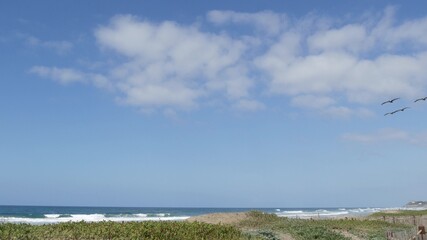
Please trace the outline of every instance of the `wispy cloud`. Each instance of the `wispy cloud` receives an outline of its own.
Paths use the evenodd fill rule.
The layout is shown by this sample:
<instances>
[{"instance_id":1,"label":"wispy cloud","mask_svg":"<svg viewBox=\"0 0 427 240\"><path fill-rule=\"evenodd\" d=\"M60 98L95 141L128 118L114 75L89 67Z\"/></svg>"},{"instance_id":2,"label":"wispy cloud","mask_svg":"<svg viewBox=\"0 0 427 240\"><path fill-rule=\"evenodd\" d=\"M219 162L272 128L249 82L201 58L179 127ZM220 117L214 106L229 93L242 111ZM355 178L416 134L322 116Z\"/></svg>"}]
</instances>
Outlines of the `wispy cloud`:
<instances>
[{"instance_id":1,"label":"wispy cloud","mask_svg":"<svg viewBox=\"0 0 427 240\"><path fill-rule=\"evenodd\" d=\"M97 76L98 84L91 80L98 87L114 89L120 102L143 109L158 110L172 109L176 111L201 107L207 103L220 101L235 109L257 110L268 107L261 100L259 96L267 97L272 95L289 98L293 106L333 116L367 116L372 114L368 106L389 97L411 98L426 93L427 83L427 17L397 22L394 8L388 7L381 13L353 21L328 18L315 18L313 14L297 19L288 19L285 14L268 11L253 13L246 13L230 11L211 11L207 13L206 24L217 26L210 31L202 30L196 24L184 25L172 21L152 22L129 15L119 15L112 18L110 22L95 29L94 33L97 43L103 50L115 53L124 60L102 71L84 73L84 69L74 70L86 76ZM31 71L51 79L57 76L59 83L64 81L60 74L53 74L55 66ZM243 24L252 26L258 31L251 36L229 32ZM34 44L54 48L55 44L34 39ZM57 44L59 49L68 45ZM258 34L263 31L267 34Z\"/></svg>"},{"instance_id":2,"label":"wispy cloud","mask_svg":"<svg viewBox=\"0 0 427 240\"><path fill-rule=\"evenodd\" d=\"M54 51L58 54L65 54L71 51L73 47L72 43L68 41L43 41L35 37L31 36L30 36L26 38L26 43L31 46L36 47L40 47L53 50Z\"/></svg>"},{"instance_id":3,"label":"wispy cloud","mask_svg":"<svg viewBox=\"0 0 427 240\"><path fill-rule=\"evenodd\" d=\"M76 70L75 69L67 68L48 67L42 66L35 66L30 69L30 73L35 74L41 77L50 79L63 85L67 85L75 83L89 83L99 88L112 91L114 90L112 83L104 76L99 74L87 73Z\"/></svg>"},{"instance_id":4,"label":"wispy cloud","mask_svg":"<svg viewBox=\"0 0 427 240\"><path fill-rule=\"evenodd\" d=\"M271 11L265 11L253 13L246 13L231 11L224 11L214 10L207 13L207 20L217 25L234 24L245 24L253 26L260 32L265 32L271 35L279 34L283 28L286 27L287 21L287 16L284 14L278 14Z\"/></svg>"},{"instance_id":5,"label":"wispy cloud","mask_svg":"<svg viewBox=\"0 0 427 240\"><path fill-rule=\"evenodd\" d=\"M347 141L357 142L367 144L375 144L391 142L402 142L414 145L421 146L427 146L427 132L421 133L410 133L410 132L398 129L381 129L371 133L348 133L343 135L342 138Z\"/></svg>"},{"instance_id":6,"label":"wispy cloud","mask_svg":"<svg viewBox=\"0 0 427 240\"><path fill-rule=\"evenodd\" d=\"M252 100L242 99L233 105L233 107L239 110L246 111L256 111L261 110L265 108L265 105L255 100Z\"/></svg>"},{"instance_id":7,"label":"wispy cloud","mask_svg":"<svg viewBox=\"0 0 427 240\"><path fill-rule=\"evenodd\" d=\"M36 74L42 77L48 78L65 85L68 84L76 82L84 82L86 81L85 74L79 71L73 69L52 67L53 68L41 66L35 66L30 69L30 73Z\"/></svg>"}]
</instances>

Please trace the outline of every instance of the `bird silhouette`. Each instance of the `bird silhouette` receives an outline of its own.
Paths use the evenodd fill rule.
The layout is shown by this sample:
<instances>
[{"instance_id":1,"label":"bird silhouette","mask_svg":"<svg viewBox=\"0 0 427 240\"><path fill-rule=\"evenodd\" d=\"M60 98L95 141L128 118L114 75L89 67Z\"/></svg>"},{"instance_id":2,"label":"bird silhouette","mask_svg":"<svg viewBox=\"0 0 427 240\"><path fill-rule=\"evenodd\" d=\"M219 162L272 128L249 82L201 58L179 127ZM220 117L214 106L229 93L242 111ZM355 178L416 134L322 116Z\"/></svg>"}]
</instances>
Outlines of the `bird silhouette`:
<instances>
[{"instance_id":1,"label":"bird silhouette","mask_svg":"<svg viewBox=\"0 0 427 240\"><path fill-rule=\"evenodd\" d=\"M392 115L398 112L403 111L401 112L406 111L404 110L411 108L409 107L403 107L405 108L398 109L394 111L386 113L385 115L384 113L384 116L388 115Z\"/></svg>"},{"instance_id":2,"label":"bird silhouette","mask_svg":"<svg viewBox=\"0 0 427 240\"><path fill-rule=\"evenodd\" d=\"M403 112L405 110L411 108L409 107L405 107L394 111L395 113L401 111Z\"/></svg>"},{"instance_id":3,"label":"bird silhouette","mask_svg":"<svg viewBox=\"0 0 427 240\"><path fill-rule=\"evenodd\" d=\"M423 97L425 98L419 98L414 101L415 102L422 101L420 100L425 101L426 101L427 97Z\"/></svg>"},{"instance_id":4,"label":"bird silhouette","mask_svg":"<svg viewBox=\"0 0 427 240\"><path fill-rule=\"evenodd\" d=\"M401 99L399 98L394 98L394 99L383 102L381 105L383 105L387 103L392 103L396 100Z\"/></svg>"}]
</instances>

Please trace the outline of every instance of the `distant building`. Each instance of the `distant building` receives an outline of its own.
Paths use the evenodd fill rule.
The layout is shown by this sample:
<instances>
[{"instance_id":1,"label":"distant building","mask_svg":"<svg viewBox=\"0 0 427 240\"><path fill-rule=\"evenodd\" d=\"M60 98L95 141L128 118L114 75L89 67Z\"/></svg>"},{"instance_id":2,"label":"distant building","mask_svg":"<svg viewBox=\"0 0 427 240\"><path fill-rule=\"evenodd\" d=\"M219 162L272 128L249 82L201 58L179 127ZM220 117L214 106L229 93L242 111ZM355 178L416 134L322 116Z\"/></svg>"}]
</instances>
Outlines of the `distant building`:
<instances>
[{"instance_id":1,"label":"distant building","mask_svg":"<svg viewBox=\"0 0 427 240\"><path fill-rule=\"evenodd\" d=\"M403 207L408 208L426 208L427 210L427 201L412 201L408 203Z\"/></svg>"}]
</instances>

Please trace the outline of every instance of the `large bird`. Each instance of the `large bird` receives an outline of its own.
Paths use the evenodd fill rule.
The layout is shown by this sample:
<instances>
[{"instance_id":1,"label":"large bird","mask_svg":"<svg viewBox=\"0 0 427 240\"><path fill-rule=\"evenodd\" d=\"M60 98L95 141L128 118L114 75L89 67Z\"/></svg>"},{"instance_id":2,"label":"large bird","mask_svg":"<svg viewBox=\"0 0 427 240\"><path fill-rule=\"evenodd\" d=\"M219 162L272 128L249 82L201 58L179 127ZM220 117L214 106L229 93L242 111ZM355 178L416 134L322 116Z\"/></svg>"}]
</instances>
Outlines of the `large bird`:
<instances>
[{"instance_id":1,"label":"large bird","mask_svg":"<svg viewBox=\"0 0 427 240\"><path fill-rule=\"evenodd\" d=\"M425 98L419 98L414 101L415 102L422 101L420 100L426 101L427 97L423 97Z\"/></svg>"},{"instance_id":2,"label":"large bird","mask_svg":"<svg viewBox=\"0 0 427 240\"><path fill-rule=\"evenodd\" d=\"M392 103L396 100L401 99L399 98L394 98L394 99L383 102L381 105L383 105L387 103Z\"/></svg>"},{"instance_id":3,"label":"large bird","mask_svg":"<svg viewBox=\"0 0 427 240\"><path fill-rule=\"evenodd\" d=\"M395 111L403 111L410 108L411 107L406 107L402 108Z\"/></svg>"},{"instance_id":4,"label":"large bird","mask_svg":"<svg viewBox=\"0 0 427 240\"><path fill-rule=\"evenodd\" d=\"M389 114L392 115L398 112L402 111L402 112L411 107L403 107L405 108L398 109L394 111L384 114L384 116L389 115Z\"/></svg>"}]
</instances>

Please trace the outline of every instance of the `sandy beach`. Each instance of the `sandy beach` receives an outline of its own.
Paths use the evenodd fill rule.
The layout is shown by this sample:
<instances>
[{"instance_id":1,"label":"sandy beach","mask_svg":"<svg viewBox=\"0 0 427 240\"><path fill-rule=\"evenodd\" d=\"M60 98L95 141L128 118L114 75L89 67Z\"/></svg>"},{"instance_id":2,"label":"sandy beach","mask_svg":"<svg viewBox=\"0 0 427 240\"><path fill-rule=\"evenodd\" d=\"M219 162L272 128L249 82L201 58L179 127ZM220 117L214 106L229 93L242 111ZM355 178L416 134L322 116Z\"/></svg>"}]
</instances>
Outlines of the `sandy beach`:
<instances>
[{"instance_id":1,"label":"sandy beach","mask_svg":"<svg viewBox=\"0 0 427 240\"><path fill-rule=\"evenodd\" d=\"M196 216L191 217L186 220L186 221L191 222L201 222L213 224L235 224L248 218L248 216L246 212L239 212L235 213L219 213L207 214Z\"/></svg>"},{"instance_id":2,"label":"sandy beach","mask_svg":"<svg viewBox=\"0 0 427 240\"><path fill-rule=\"evenodd\" d=\"M186 221L193 222L198 221L196 222L201 222L213 224L235 224L240 222L241 221L248 219L249 217L247 212L236 212L234 213L219 213L207 214L196 216L191 217L187 219L186 220ZM310 217L300 218L299 216L299 219L310 219L314 220L323 219L361 219L365 218L364 216L347 214L348 215L339 215L323 217Z\"/></svg>"},{"instance_id":3,"label":"sandy beach","mask_svg":"<svg viewBox=\"0 0 427 240\"><path fill-rule=\"evenodd\" d=\"M319 218L315 217L311 218L304 218L310 220L323 220L327 219L344 220L381 220L386 221L392 223L399 223L417 225L427 225L427 215L419 216L400 216L396 217L384 216L375 217L355 215L347 214L349 215L339 215L331 217L325 217ZM196 216L191 217L185 220L191 222L200 222L214 224L236 224L249 218L248 212L237 212L233 213L219 213L207 214ZM383 213L399 213L399 210L386 210L388 211L383 211Z\"/></svg>"}]
</instances>

